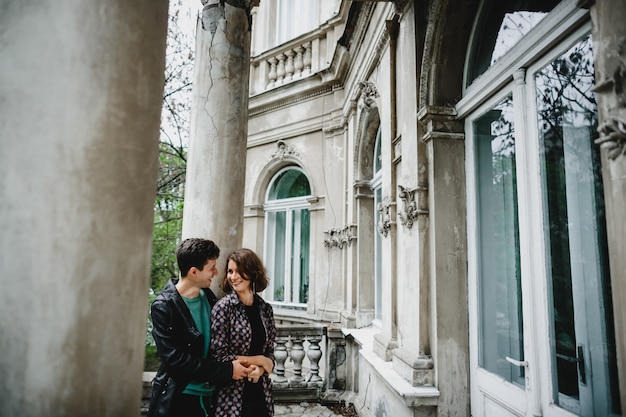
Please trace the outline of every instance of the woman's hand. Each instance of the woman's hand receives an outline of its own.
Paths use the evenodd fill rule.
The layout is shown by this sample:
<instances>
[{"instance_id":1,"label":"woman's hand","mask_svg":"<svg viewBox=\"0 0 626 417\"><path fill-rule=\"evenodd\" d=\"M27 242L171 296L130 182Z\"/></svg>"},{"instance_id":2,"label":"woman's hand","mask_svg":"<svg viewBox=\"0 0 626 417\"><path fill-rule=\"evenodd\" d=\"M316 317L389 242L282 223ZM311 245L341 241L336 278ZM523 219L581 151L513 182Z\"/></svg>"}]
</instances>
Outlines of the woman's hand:
<instances>
[{"instance_id":1,"label":"woman's hand","mask_svg":"<svg viewBox=\"0 0 626 417\"><path fill-rule=\"evenodd\" d=\"M271 374L274 366L274 362L269 358L263 355L257 355L253 356L237 356L237 359L241 361L245 366L251 365L255 365L264 369L267 375Z\"/></svg>"},{"instance_id":2,"label":"woman's hand","mask_svg":"<svg viewBox=\"0 0 626 417\"><path fill-rule=\"evenodd\" d=\"M247 380L250 382L256 383L259 381L260 377L264 375L266 373L265 369L261 366L254 365L250 365L248 369L249 371L247 376Z\"/></svg>"}]
</instances>

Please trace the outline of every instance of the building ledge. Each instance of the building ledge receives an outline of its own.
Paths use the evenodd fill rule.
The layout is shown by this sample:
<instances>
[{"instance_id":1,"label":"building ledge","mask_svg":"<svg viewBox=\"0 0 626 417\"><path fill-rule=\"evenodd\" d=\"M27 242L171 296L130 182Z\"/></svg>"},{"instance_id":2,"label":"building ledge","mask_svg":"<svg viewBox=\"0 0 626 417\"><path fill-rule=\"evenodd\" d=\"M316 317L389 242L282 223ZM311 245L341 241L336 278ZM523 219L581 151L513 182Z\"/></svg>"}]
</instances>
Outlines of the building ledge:
<instances>
[{"instance_id":1,"label":"building ledge","mask_svg":"<svg viewBox=\"0 0 626 417\"><path fill-rule=\"evenodd\" d=\"M373 343L375 334L379 333L379 330L371 327L362 329L344 329L343 332L346 337L352 337L357 344L361 346L360 353L361 357L370 365L372 369L380 378L386 384L389 389L402 399L405 405L412 408L421 407L437 407L440 393L436 387L430 385L418 386L413 386L394 370L392 362L385 361L374 353L373 348Z\"/></svg>"}]
</instances>

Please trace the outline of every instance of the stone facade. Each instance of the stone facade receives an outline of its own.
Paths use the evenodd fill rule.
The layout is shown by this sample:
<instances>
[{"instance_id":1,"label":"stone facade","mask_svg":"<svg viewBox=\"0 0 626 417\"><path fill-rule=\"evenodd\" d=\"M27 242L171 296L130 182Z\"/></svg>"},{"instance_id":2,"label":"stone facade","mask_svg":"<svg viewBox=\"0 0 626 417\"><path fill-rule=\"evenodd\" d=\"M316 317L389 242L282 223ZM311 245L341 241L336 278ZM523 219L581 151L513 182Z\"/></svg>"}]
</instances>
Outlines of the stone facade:
<instances>
[{"instance_id":1,"label":"stone facade","mask_svg":"<svg viewBox=\"0 0 626 417\"><path fill-rule=\"evenodd\" d=\"M526 361L510 359L526 369L526 383L512 388L514 401L484 381L478 357L476 287L475 211L469 207L474 197L472 153L466 140L471 116L468 107L477 108L479 101L468 103L488 77L481 77L471 86L468 77L473 42L479 42L477 23L485 6L480 2L455 2L444 0L403 2L347 1L324 2L327 9L319 10L317 28L278 45L273 40L269 22L280 10L279 2L265 0L253 12L254 19L245 203L244 244L263 254L273 250L266 239L271 230L266 218L266 193L276 174L288 167L298 167L307 175L311 188L309 300L297 306L275 302L276 313L284 320L330 322L343 327L348 351L346 389L354 394L361 416L492 415L528 415L570 413L589 414L584 405L571 407L551 384L549 353L550 336L549 307L537 317L524 318L525 323L534 321L533 328L524 329L525 341L542 347L537 349L526 347ZM612 19L626 16L623 5L611 0L589 4L572 1L554 2L542 26L521 43L518 64L510 58L493 65L497 85L510 85L517 101L531 79L525 72L514 71L513 65L526 66L553 53L540 33L560 21L553 43L565 38L575 40L593 31L595 65L599 110L604 179L615 319L606 323L616 327L616 340L622 340L623 273L618 260L624 258L622 222L616 212L624 207L619 170L623 163L621 100L621 52L625 45L623 29ZM530 283L524 283L524 303L548 303L549 292L538 290ZM534 252L521 263L522 275L533 263L545 268L540 252ZM613 372L612 385L625 382L622 368ZM554 401L566 410L549 411ZM617 356L623 355L623 346L617 343ZM375 157L381 161L380 172L376 172ZM527 208L536 217L538 206ZM599 398L592 407L607 401Z\"/></svg>"},{"instance_id":2,"label":"stone facade","mask_svg":"<svg viewBox=\"0 0 626 417\"><path fill-rule=\"evenodd\" d=\"M225 36L251 33L249 89L238 83L240 104L249 93L247 131L238 123L235 138L213 153L191 151L203 163L245 158L245 177L234 176L234 183L217 181L216 196L229 197L244 189L242 242L276 264L276 246L267 245L268 207L286 213L290 201L275 202L270 191L294 193L300 218L289 223L310 238L309 245L297 248L305 264L290 263L295 302L274 301L280 321L299 323L317 321L334 323L332 350L341 352L342 366L332 388L347 391L362 416L616 415L618 398L626 404L624 247L624 83L625 5L622 0L554 1L540 23L487 70L471 78L476 63L467 59L476 48L484 2L440 0L410 1L324 1L294 22L312 20L305 31L284 39L274 0L259 3L243 1L207 1L236 14ZM1 205L3 283L7 299L1 304L0 415L98 416L136 416L140 406L143 345L154 190L157 171L158 133L168 2L89 2L43 2L35 7L12 1L2 7L0 40L0 124L3 137ZM555 356L576 373L568 390L556 387L547 257L542 200L535 195L543 180L536 132L523 122L534 119L533 75L592 34L597 115L606 218L599 224L606 234L612 308L592 313L576 308L576 323L591 323L582 329L606 337L607 362L614 346L616 362L597 363L595 353L578 340L575 356ZM519 233L519 299L505 299L521 305L519 356L497 357L492 370L482 364L494 358L479 354L486 325L480 321L478 290L480 257L477 201L478 197L475 123L493 116L489 111L509 98L520 106L512 117L518 127ZM233 214L201 196L188 194L185 204L216 211L216 217L198 215L195 223L229 221L213 238L239 244ZM309 183L283 189L276 185L276 175L295 167ZM224 79L207 105L219 106L230 82L247 79L244 73ZM582 281L604 298L593 272ZM197 63L200 72L217 63L208 58ZM246 115L245 104L229 115ZM571 53L568 62L575 64L582 55ZM511 331L510 321L496 323ZM198 121L199 135L208 134ZM567 75L563 65L554 74Z\"/></svg>"}]
</instances>

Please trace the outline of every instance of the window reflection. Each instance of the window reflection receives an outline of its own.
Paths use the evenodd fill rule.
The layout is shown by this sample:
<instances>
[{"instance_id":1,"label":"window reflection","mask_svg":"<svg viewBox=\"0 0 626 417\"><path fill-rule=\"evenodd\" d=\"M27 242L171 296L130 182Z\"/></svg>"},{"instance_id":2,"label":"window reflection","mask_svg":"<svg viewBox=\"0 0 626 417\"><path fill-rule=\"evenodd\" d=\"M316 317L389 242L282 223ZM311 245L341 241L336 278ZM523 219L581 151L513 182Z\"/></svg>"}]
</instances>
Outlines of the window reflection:
<instances>
[{"instance_id":1,"label":"window reflection","mask_svg":"<svg viewBox=\"0 0 626 417\"><path fill-rule=\"evenodd\" d=\"M523 344L520 265L519 254L519 235L517 201L517 186L515 148L515 137L512 96L508 96L490 111L483 115L474 122L474 133L476 140L476 156L479 215L478 236L480 259L478 275L479 287L479 330L480 344L479 363L481 367L499 375L512 382L523 384L524 369L516 366L507 361L506 356L520 361L524 360Z\"/></svg>"},{"instance_id":2,"label":"window reflection","mask_svg":"<svg viewBox=\"0 0 626 417\"><path fill-rule=\"evenodd\" d=\"M597 114L595 98L591 90L594 83L593 57L591 47L591 37L586 37L535 75L538 115L538 123L544 175L544 202L548 216L546 227L548 258L548 275L551 281L552 299L553 352L560 406L583 415L589 414L586 407L594 407L582 400L588 387L594 386L594 401L605 406L613 398L613 412L616 408L615 340L612 330L612 313L608 271L602 183L598 150L593 140L597 137ZM593 362L594 373L588 372Z\"/></svg>"},{"instance_id":3,"label":"window reflection","mask_svg":"<svg viewBox=\"0 0 626 417\"><path fill-rule=\"evenodd\" d=\"M509 51L543 19L560 1L556 0L508 0L504 1L492 0L484 0L480 17L477 22L475 35L470 54L468 78L468 84L470 84Z\"/></svg>"}]
</instances>

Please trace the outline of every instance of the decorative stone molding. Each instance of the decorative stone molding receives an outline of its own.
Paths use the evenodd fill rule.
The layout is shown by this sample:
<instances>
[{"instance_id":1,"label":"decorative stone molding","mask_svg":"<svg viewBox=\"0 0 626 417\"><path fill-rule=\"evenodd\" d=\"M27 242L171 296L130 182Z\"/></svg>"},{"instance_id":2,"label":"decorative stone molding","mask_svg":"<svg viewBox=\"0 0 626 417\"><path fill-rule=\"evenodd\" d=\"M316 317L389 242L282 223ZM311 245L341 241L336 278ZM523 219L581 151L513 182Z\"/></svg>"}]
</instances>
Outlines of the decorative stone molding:
<instances>
[{"instance_id":1,"label":"decorative stone molding","mask_svg":"<svg viewBox=\"0 0 626 417\"><path fill-rule=\"evenodd\" d=\"M595 4L595 0L578 0L576 6L577 4L577 7L585 9L588 9Z\"/></svg>"},{"instance_id":2,"label":"decorative stone molding","mask_svg":"<svg viewBox=\"0 0 626 417\"><path fill-rule=\"evenodd\" d=\"M387 237L392 225L396 223L390 219L392 219L391 211L391 207L396 205L387 198L378 204L377 210L379 214L379 220L377 223L377 227L378 231L383 237Z\"/></svg>"},{"instance_id":3,"label":"decorative stone molding","mask_svg":"<svg viewBox=\"0 0 626 417\"><path fill-rule=\"evenodd\" d=\"M417 204L415 197L415 191L423 191L423 187L419 187L410 189L398 184L399 192L398 197L402 200L404 210L398 213L401 224L410 230L420 214L428 214L428 210L419 210Z\"/></svg>"},{"instance_id":4,"label":"decorative stone molding","mask_svg":"<svg viewBox=\"0 0 626 417\"><path fill-rule=\"evenodd\" d=\"M363 103L362 107L364 110L368 110L375 106L376 106L375 99L379 97L379 94L375 84L370 81L362 81L358 83L363 95Z\"/></svg>"},{"instance_id":5,"label":"decorative stone molding","mask_svg":"<svg viewBox=\"0 0 626 417\"><path fill-rule=\"evenodd\" d=\"M593 92L605 94L612 91L615 96L618 107L626 109L626 62L617 65L611 76L607 77L596 85L592 90Z\"/></svg>"},{"instance_id":6,"label":"decorative stone molding","mask_svg":"<svg viewBox=\"0 0 626 417\"><path fill-rule=\"evenodd\" d=\"M422 139L425 143L435 138L440 139L464 140L463 127L463 123L457 119L456 111L453 107L437 106L427 106L419 110L417 115L418 119L423 126L425 132Z\"/></svg>"},{"instance_id":7,"label":"decorative stone molding","mask_svg":"<svg viewBox=\"0 0 626 417\"><path fill-rule=\"evenodd\" d=\"M407 0L393 0L394 5L394 9L395 13L400 14L400 15L403 14L409 1Z\"/></svg>"},{"instance_id":8,"label":"decorative stone molding","mask_svg":"<svg viewBox=\"0 0 626 417\"><path fill-rule=\"evenodd\" d=\"M605 119L600 125L598 129L600 136L595 143L607 149L609 159L614 160L621 155L626 155L626 121L617 116L612 116ZM626 108L626 63L624 62L618 64L612 74L597 84L593 89L594 92L602 94L613 94L614 104L618 109L622 109Z\"/></svg>"},{"instance_id":9,"label":"decorative stone molding","mask_svg":"<svg viewBox=\"0 0 626 417\"><path fill-rule=\"evenodd\" d=\"M343 249L343 248L351 245L353 240L356 240L355 226L346 226L343 228L334 228L324 232L325 236L324 241L324 246L330 248L335 247L339 249Z\"/></svg>"},{"instance_id":10,"label":"decorative stone molding","mask_svg":"<svg viewBox=\"0 0 626 417\"><path fill-rule=\"evenodd\" d=\"M621 155L626 155L626 122L615 118L610 118L603 122L598 129L601 136L594 142L597 144L607 149L609 159L614 160Z\"/></svg>"},{"instance_id":11,"label":"decorative stone molding","mask_svg":"<svg viewBox=\"0 0 626 417\"><path fill-rule=\"evenodd\" d=\"M270 159L278 159L283 160L287 157L293 157L299 159L301 159L300 155L293 147L288 145L282 140L278 140L276 144L277 144L277 151L273 153L270 157Z\"/></svg>"},{"instance_id":12,"label":"decorative stone molding","mask_svg":"<svg viewBox=\"0 0 626 417\"><path fill-rule=\"evenodd\" d=\"M371 187L370 182L366 180L359 180L354 182L353 186L355 191L355 199L363 198L372 199L374 198Z\"/></svg>"}]
</instances>

